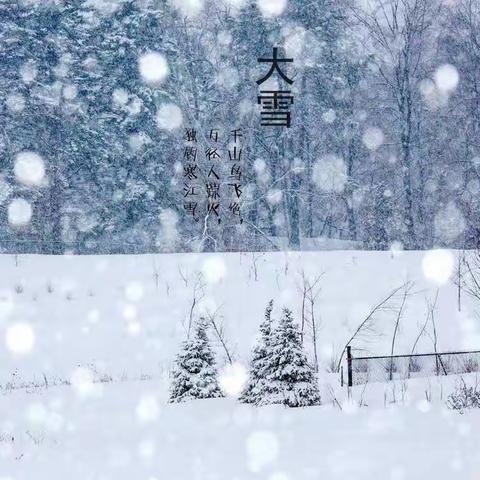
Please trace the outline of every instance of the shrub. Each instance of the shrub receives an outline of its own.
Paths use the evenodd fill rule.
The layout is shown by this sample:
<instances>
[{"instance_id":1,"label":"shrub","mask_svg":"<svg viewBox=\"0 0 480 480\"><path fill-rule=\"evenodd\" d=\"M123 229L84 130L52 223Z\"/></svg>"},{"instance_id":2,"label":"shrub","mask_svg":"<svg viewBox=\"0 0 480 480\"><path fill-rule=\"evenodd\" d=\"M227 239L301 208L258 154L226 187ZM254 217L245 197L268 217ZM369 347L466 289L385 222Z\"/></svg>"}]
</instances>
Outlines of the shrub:
<instances>
[{"instance_id":1,"label":"shrub","mask_svg":"<svg viewBox=\"0 0 480 480\"><path fill-rule=\"evenodd\" d=\"M352 371L355 373L368 373L369 371L369 365L367 360L355 360L352 364Z\"/></svg>"},{"instance_id":2,"label":"shrub","mask_svg":"<svg viewBox=\"0 0 480 480\"><path fill-rule=\"evenodd\" d=\"M409 373L419 373L422 369L422 368L421 364L417 358L413 357L411 357L409 361L408 369Z\"/></svg>"},{"instance_id":3,"label":"shrub","mask_svg":"<svg viewBox=\"0 0 480 480\"><path fill-rule=\"evenodd\" d=\"M470 356L465 359L462 363L461 368L461 372L458 373L470 373L479 371L479 363L477 359Z\"/></svg>"},{"instance_id":4,"label":"shrub","mask_svg":"<svg viewBox=\"0 0 480 480\"><path fill-rule=\"evenodd\" d=\"M473 408L480 408L480 391L478 391L478 385L472 386L468 386L462 378L456 388L454 392L449 395L446 402L448 408L458 411L460 413L464 413L465 410Z\"/></svg>"},{"instance_id":5,"label":"shrub","mask_svg":"<svg viewBox=\"0 0 480 480\"><path fill-rule=\"evenodd\" d=\"M174 369L172 373L173 378L170 390L170 403L176 403L194 399L218 398L223 396L217 381L217 372L214 355L207 334L207 324L203 318L196 323L193 337L184 342L181 351L177 356Z\"/></svg>"}]
</instances>

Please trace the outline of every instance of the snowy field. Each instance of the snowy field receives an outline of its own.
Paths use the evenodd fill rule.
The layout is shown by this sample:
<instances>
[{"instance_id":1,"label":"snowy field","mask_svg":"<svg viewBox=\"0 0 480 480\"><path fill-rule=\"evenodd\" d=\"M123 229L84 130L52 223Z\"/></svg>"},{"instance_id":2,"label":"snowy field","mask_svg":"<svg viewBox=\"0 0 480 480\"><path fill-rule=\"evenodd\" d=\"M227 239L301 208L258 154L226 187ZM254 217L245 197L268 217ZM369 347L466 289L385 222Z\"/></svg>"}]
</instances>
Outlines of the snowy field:
<instances>
[{"instance_id":1,"label":"snowy field","mask_svg":"<svg viewBox=\"0 0 480 480\"><path fill-rule=\"evenodd\" d=\"M353 331L375 305L407 281L413 282L412 293L407 300L401 321L395 354L409 353L428 313L427 303L432 303L439 289L435 312L439 351L480 348L480 332L474 309L466 295L462 295L461 312L457 308L457 288L447 275L454 277L456 252L432 256L436 262L431 268L428 255L420 252L348 252L265 253L149 255L133 256L59 256L0 256L0 327L5 338L0 353L0 383L26 381L44 382L44 376L51 382L69 377L77 366L93 367L99 375L104 373L116 379L139 378L143 375L156 375L170 369L180 342L185 338L191 311L193 317L216 314L217 322L222 323L231 353L239 362L247 362L267 303L272 298L275 303L274 317L284 305L292 310L299 321L302 307L302 272L312 282L320 276L318 297L314 308L318 326L318 350L321 369L326 369L333 353L337 356ZM354 345L368 354L389 354L398 305L398 301L377 314L372 335L360 338ZM433 347L429 335L422 335L416 351L431 352ZM219 348L219 364L226 359ZM17 331L21 344L15 344Z\"/></svg>"},{"instance_id":2,"label":"snowy field","mask_svg":"<svg viewBox=\"0 0 480 480\"><path fill-rule=\"evenodd\" d=\"M441 389L435 379L429 383L411 380L403 400L400 384L395 394L392 386L370 385L366 390L355 388L353 393L354 403L338 397L342 410L332 404L330 395L324 390L324 405L302 409L289 409L279 406L257 408L240 404L232 399L199 400L183 404L166 404L164 386L154 381L107 384L85 396L71 387L61 386L28 394L18 391L0 397L0 410L2 414L0 450L0 478L16 480L47 479L103 480L224 479L315 480L354 478L360 480L423 480L432 478L440 480L477 480L480 473L480 411L472 411L463 415L447 410L440 399ZM446 392L454 379L443 379L442 387ZM432 403L425 401L425 389L431 395ZM357 407L361 397L365 406Z\"/></svg>"},{"instance_id":3,"label":"snowy field","mask_svg":"<svg viewBox=\"0 0 480 480\"><path fill-rule=\"evenodd\" d=\"M480 410L460 414L446 409L445 400L458 381L457 377L432 377L388 384L374 383L353 388L350 400L337 375L327 372L330 363L368 312L394 289L410 281L413 285L402 316L395 353L409 353L434 299L439 351L480 348L475 305L461 292L458 309L458 290L454 282L457 252L336 252L208 254L93 257L0 256L0 386L0 480L113 479L251 479L285 480L353 478L374 480L449 479L480 479ZM278 406L256 408L239 404L234 398L214 399L175 405L167 404L168 372L188 328L189 316L213 315L223 327L229 351L237 363L246 366L267 301L273 298L278 311L284 305L292 309L298 321L302 310L302 276L313 281L320 276L320 289L314 308L319 323L318 342L322 406L291 410ZM388 354L397 311L396 303L376 314L374 332L357 340L354 346L372 354ZM432 338L425 333L418 342L417 352L432 352ZM226 354L219 341L215 343L219 369L225 366ZM310 358L312 354L311 337L305 337Z\"/></svg>"}]
</instances>

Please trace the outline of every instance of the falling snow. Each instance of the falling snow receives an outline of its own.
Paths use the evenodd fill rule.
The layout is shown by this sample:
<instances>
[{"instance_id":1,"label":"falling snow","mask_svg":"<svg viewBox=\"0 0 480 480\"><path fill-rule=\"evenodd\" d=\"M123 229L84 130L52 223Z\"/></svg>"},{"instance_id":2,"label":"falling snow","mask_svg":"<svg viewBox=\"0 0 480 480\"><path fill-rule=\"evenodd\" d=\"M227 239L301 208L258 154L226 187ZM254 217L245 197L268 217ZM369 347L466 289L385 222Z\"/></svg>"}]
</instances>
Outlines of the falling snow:
<instances>
[{"instance_id":1,"label":"falling snow","mask_svg":"<svg viewBox=\"0 0 480 480\"><path fill-rule=\"evenodd\" d=\"M17 93L14 93L7 96L6 101L7 108L11 110L13 112L18 113L24 110L26 103L25 99L22 95Z\"/></svg>"},{"instance_id":2,"label":"falling snow","mask_svg":"<svg viewBox=\"0 0 480 480\"><path fill-rule=\"evenodd\" d=\"M247 382L248 377L248 373L246 369L243 365L238 363L232 364L227 364L224 368L219 375L219 383L220 387L225 394L234 397L238 397L243 390Z\"/></svg>"},{"instance_id":3,"label":"falling snow","mask_svg":"<svg viewBox=\"0 0 480 480\"><path fill-rule=\"evenodd\" d=\"M30 221L32 217L32 207L30 203L26 200L22 198L15 198L8 204L8 220L11 225L15 227L19 227L27 225Z\"/></svg>"},{"instance_id":4,"label":"falling snow","mask_svg":"<svg viewBox=\"0 0 480 480\"><path fill-rule=\"evenodd\" d=\"M37 153L29 151L24 151L17 154L15 158L14 172L17 180L27 186L41 186L45 178L45 166L42 157Z\"/></svg>"},{"instance_id":5,"label":"falling snow","mask_svg":"<svg viewBox=\"0 0 480 480\"><path fill-rule=\"evenodd\" d=\"M439 67L435 72L434 78L437 87L440 91L445 92L450 92L456 88L459 82L459 74L457 70L454 66L449 64L446 64Z\"/></svg>"},{"instance_id":6,"label":"falling snow","mask_svg":"<svg viewBox=\"0 0 480 480\"><path fill-rule=\"evenodd\" d=\"M382 145L384 141L384 137L383 133L381 129L374 127L372 127L367 129L363 135L362 139L365 146L370 150L374 151L378 149Z\"/></svg>"},{"instance_id":7,"label":"falling snow","mask_svg":"<svg viewBox=\"0 0 480 480\"><path fill-rule=\"evenodd\" d=\"M177 105L173 104L163 104L158 110L156 118L158 127L161 129L169 131L177 129L181 127L183 123L183 115L181 109Z\"/></svg>"},{"instance_id":8,"label":"falling snow","mask_svg":"<svg viewBox=\"0 0 480 480\"><path fill-rule=\"evenodd\" d=\"M466 222L464 216L458 207L452 202L436 214L434 221L435 233L440 240L448 244L455 240L465 233Z\"/></svg>"},{"instance_id":9,"label":"falling snow","mask_svg":"<svg viewBox=\"0 0 480 480\"><path fill-rule=\"evenodd\" d=\"M221 257L217 256L209 257L203 261L202 272L207 282L211 284L215 284L221 282L225 277L227 273L226 266L224 262Z\"/></svg>"},{"instance_id":10,"label":"falling snow","mask_svg":"<svg viewBox=\"0 0 480 480\"><path fill-rule=\"evenodd\" d=\"M445 285L452 276L454 272L455 260L452 253L447 250L432 250L425 253L422 260L422 269L425 276L428 280L438 285Z\"/></svg>"},{"instance_id":11,"label":"falling snow","mask_svg":"<svg viewBox=\"0 0 480 480\"><path fill-rule=\"evenodd\" d=\"M342 192L347 181L346 167L344 162L341 158L334 155L329 155L316 162L313 168L313 180L318 189L325 192Z\"/></svg>"},{"instance_id":12,"label":"falling snow","mask_svg":"<svg viewBox=\"0 0 480 480\"><path fill-rule=\"evenodd\" d=\"M298 480L353 478L357 480L473 479L480 472L479 411L473 408L459 413L447 407L448 395L465 385L476 385L477 355L465 362L457 373L448 361L441 375L408 361L408 377L391 367L387 382L382 362L355 364L354 379L365 373L369 384L347 387L347 344L356 357L480 349L479 297L480 185L478 54L472 45L480 27L480 10L473 1L449 0L439 16L436 1L405 0L400 8L386 8L381 0L357 0L354 12L348 0L314 2L287 0L81 0L21 0L13 6L1 5L0 106L3 121L0 130L0 348L0 480L48 478L143 480L241 479ZM293 96L291 129L260 126L260 91L290 91ZM208 212L204 189L211 162L219 175L221 217ZM273 46L292 63L278 65L294 82L289 85L277 70L264 84L256 83L270 68L256 59L271 58ZM198 390L187 402L171 404L173 365L181 370L180 383ZM284 408L282 403L294 404L312 384L320 394L309 408ZM194 180L198 194L197 222L187 214L185 191ZM289 361L294 336L305 355L304 371ZM186 178L187 148L196 148L196 178ZM234 164L241 165L241 199L233 198ZM261 406L245 403L250 386L265 395ZM198 342L204 345L182 363L176 355ZM286 309L292 313L291 334L282 336ZM206 162L206 147L217 147L221 158ZM237 163L228 156L236 146L243 152ZM239 202L242 217L231 216L234 200ZM241 128L242 138L234 144L231 131ZM185 135L193 127L197 141Z\"/></svg>"},{"instance_id":13,"label":"falling snow","mask_svg":"<svg viewBox=\"0 0 480 480\"><path fill-rule=\"evenodd\" d=\"M287 6L287 0L257 0L257 5L262 15L268 18L273 18L281 15L285 10Z\"/></svg>"},{"instance_id":14,"label":"falling snow","mask_svg":"<svg viewBox=\"0 0 480 480\"><path fill-rule=\"evenodd\" d=\"M6 347L12 352L18 354L26 354L30 352L34 346L35 341L35 337L34 332L31 326L27 324L21 323L17 323L12 325L7 328L5 337L6 343Z\"/></svg>"},{"instance_id":15,"label":"falling snow","mask_svg":"<svg viewBox=\"0 0 480 480\"><path fill-rule=\"evenodd\" d=\"M139 60L139 70L142 77L145 82L152 85L160 84L166 79L170 72L170 70L167 61L163 55L157 52L150 52L141 56Z\"/></svg>"}]
</instances>

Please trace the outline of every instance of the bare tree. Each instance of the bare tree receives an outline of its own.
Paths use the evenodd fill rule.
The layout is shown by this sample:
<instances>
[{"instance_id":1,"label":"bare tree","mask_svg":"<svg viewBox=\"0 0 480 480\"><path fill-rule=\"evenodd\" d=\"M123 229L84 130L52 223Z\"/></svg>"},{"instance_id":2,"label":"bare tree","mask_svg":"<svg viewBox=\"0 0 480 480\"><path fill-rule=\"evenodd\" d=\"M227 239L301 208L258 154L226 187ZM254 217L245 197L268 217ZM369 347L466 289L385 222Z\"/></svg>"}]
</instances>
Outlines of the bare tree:
<instances>
[{"instance_id":1,"label":"bare tree","mask_svg":"<svg viewBox=\"0 0 480 480\"><path fill-rule=\"evenodd\" d=\"M317 344L317 335L320 325L317 323L315 315L315 303L317 298L320 293L321 289L320 287L316 288L316 286L319 281L321 276L315 279L308 291L308 299L310 307L310 320L312 336L313 347L314 355L314 367L316 373L319 369L318 359Z\"/></svg>"},{"instance_id":2,"label":"bare tree","mask_svg":"<svg viewBox=\"0 0 480 480\"><path fill-rule=\"evenodd\" d=\"M416 245L415 216L415 196L413 179L415 174L413 153L414 139L418 129L421 102L417 85L421 78L427 40L427 33L438 10L437 2L433 0L371 0L366 2L366 8L354 7L353 12L356 19L366 29L368 46L369 42L373 53L372 57L378 70L380 80L390 97L394 111L400 147L402 181L405 197L405 207L404 218L407 229L406 245L412 246ZM421 208L421 201L417 207Z\"/></svg>"},{"instance_id":3,"label":"bare tree","mask_svg":"<svg viewBox=\"0 0 480 480\"><path fill-rule=\"evenodd\" d=\"M426 332L426 328L430 319L429 314L427 313L425 321L422 327L419 331L419 333L414 342L413 347L412 345L411 355L413 355L414 354L418 343L420 339L425 333Z\"/></svg>"},{"instance_id":4,"label":"bare tree","mask_svg":"<svg viewBox=\"0 0 480 480\"><path fill-rule=\"evenodd\" d=\"M397 313L395 325L393 335L392 334L391 351L390 356L393 356L394 352L395 344L396 339L399 328L400 322L402 318L407 298L411 293L414 284L411 282L407 282L404 287L403 293L400 306ZM389 379L392 380L393 375L393 371L394 363L391 358L389 368Z\"/></svg>"},{"instance_id":5,"label":"bare tree","mask_svg":"<svg viewBox=\"0 0 480 480\"><path fill-rule=\"evenodd\" d=\"M301 276L302 282L300 289L302 296L301 319L301 341L304 342L305 330L306 326L309 325L311 329L311 336L313 345L314 361L314 368L317 373L319 367L318 360L317 338L319 326L315 314L315 304L321 291L319 283L325 272L323 272L312 280L307 278L304 271L302 269ZM307 313L307 306L309 310Z\"/></svg>"},{"instance_id":6,"label":"bare tree","mask_svg":"<svg viewBox=\"0 0 480 480\"><path fill-rule=\"evenodd\" d=\"M440 364L445 374L447 374L447 372L441 358L438 354L438 336L436 323L435 318L436 307L438 299L439 293L439 289L437 288L435 296L433 300L427 299L427 318L429 318L431 323L431 332L427 332L427 334L431 340L434 349L436 365L436 372L438 376L440 369Z\"/></svg>"},{"instance_id":7,"label":"bare tree","mask_svg":"<svg viewBox=\"0 0 480 480\"><path fill-rule=\"evenodd\" d=\"M480 250L476 250L468 253L464 253L462 261L463 268L461 270L459 274L459 282L462 288L469 296L477 301L480 301Z\"/></svg>"},{"instance_id":8,"label":"bare tree","mask_svg":"<svg viewBox=\"0 0 480 480\"><path fill-rule=\"evenodd\" d=\"M456 0L450 8L446 9L445 23L440 30L442 37L442 53L447 58L455 59L455 66L459 71L461 80L455 92L455 102L445 114L443 124L448 130L461 123L462 127L458 134L457 142L451 142L451 136L447 136L448 142L447 154L451 165L461 174L465 186L478 180L478 171L475 165L470 159L477 158L480 150L479 136L480 132L480 3L476 0ZM463 205L463 212L466 222L464 236L464 247L479 248L480 230L480 205L478 195L472 192L471 196L467 197ZM461 154L454 154L455 148Z\"/></svg>"},{"instance_id":9,"label":"bare tree","mask_svg":"<svg viewBox=\"0 0 480 480\"><path fill-rule=\"evenodd\" d=\"M252 252L251 255L252 265L250 269L249 270L249 275L250 277L252 270L253 272L255 281L258 281L258 261L266 254L262 253L258 253Z\"/></svg>"},{"instance_id":10,"label":"bare tree","mask_svg":"<svg viewBox=\"0 0 480 480\"><path fill-rule=\"evenodd\" d=\"M156 256L153 256L153 275L155 282L156 289L158 290L159 284L159 276L156 259Z\"/></svg>"},{"instance_id":11,"label":"bare tree","mask_svg":"<svg viewBox=\"0 0 480 480\"><path fill-rule=\"evenodd\" d=\"M427 299L427 303L431 322L432 328L432 332L431 336L432 342L434 348L434 352L437 353L438 351L438 338L435 317L436 306L437 302L439 293L439 289L437 289L433 302Z\"/></svg>"},{"instance_id":12,"label":"bare tree","mask_svg":"<svg viewBox=\"0 0 480 480\"><path fill-rule=\"evenodd\" d=\"M195 309L198 304L204 297L204 292L205 282L201 273L197 273L194 284L192 294L192 299L189 312L187 331L187 338L189 338L193 321ZM184 277L185 282L188 284L186 277Z\"/></svg>"},{"instance_id":13,"label":"bare tree","mask_svg":"<svg viewBox=\"0 0 480 480\"><path fill-rule=\"evenodd\" d=\"M186 287L187 285L188 287L188 271L184 273L180 265L177 267L178 269L179 274L183 281Z\"/></svg>"},{"instance_id":14,"label":"bare tree","mask_svg":"<svg viewBox=\"0 0 480 480\"><path fill-rule=\"evenodd\" d=\"M344 346L341 352L337 367L337 373L340 369L341 364L347 348L351 343L353 341L361 335L366 334L376 334L374 327L376 316L380 311L392 311L392 309L396 310L394 306L398 296L398 293L404 289L406 284L403 284L393 290L370 310L366 317L362 320Z\"/></svg>"},{"instance_id":15,"label":"bare tree","mask_svg":"<svg viewBox=\"0 0 480 480\"><path fill-rule=\"evenodd\" d=\"M463 264L465 260L465 252L461 250L458 254L457 259L457 269L454 282L457 287L457 306L459 313L461 310L461 302L462 280L462 272Z\"/></svg>"},{"instance_id":16,"label":"bare tree","mask_svg":"<svg viewBox=\"0 0 480 480\"><path fill-rule=\"evenodd\" d=\"M224 324L222 320L217 317L220 317L218 313L220 309L219 307L214 313L208 312L206 314L208 322L211 326L221 346L225 353L228 363L233 364L233 355L231 354L231 350L228 345L228 342L226 337Z\"/></svg>"},{"instance_id":17,"label":"bare tree","mask_svg":"<svg viewBox=\"0 0 480 480\"><path fill-rule=\"evenodd\" d=\"M303 345L304 330L305 328L305 322L306 318L305 317L306 299L307 295L307 283L305 277L304 271L302 271L302 279L303 281L301 289L302 297L301 318L301 340Z\"/></svg>"}]
</instances>

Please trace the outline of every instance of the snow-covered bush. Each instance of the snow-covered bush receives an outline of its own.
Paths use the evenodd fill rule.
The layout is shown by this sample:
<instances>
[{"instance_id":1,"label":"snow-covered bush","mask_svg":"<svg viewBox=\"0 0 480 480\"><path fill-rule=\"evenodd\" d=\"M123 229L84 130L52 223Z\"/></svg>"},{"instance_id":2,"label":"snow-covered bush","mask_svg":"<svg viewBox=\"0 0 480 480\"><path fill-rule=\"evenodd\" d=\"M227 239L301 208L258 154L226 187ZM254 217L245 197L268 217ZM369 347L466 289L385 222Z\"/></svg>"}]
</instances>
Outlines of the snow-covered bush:
<instances>
[{"instance_id":1,"label":"snow-covered bush","mask_svg":"<svg viewBox=\"0 0 480 480\"><path fill-rule=\"evenodd\" d=\"M367 360L362 359L360 360L355 360L355 362L353 362L352 369L354 373L369 373L370 369L369 364Z\"/></svg>"},{"instance_id":2,"label":"snow-covered bush","mask_svg":"<svg viewBox=\"0 0 480 480\"><path fill-rule=\"evenodd\" d=\"M408 371L409 377L411 373L418 373L422 371L422 366L418 359L414 357L409 358Z\"/></svg>"},{"instance_id":3,"label":"snow-covered bush","mask_svg":"<svg viewBox=\"0 0 480 480\"><path fill-rule=\"evenodd\" d=\"M195 326L192 338L184 342L181 351L177 356L174 369L172 373L173 378L170 390L170 403L187 401L193 399L219 398L223 396L218 384L217 377L217 372L214 355L210 346L207 331L207 323L201 318Z\"/></svg>"},{"instance_id":4,"label":"snow-covered bush","mask_svg":"<svg viewBox=\"0 0 480 480\"><path fill-rule=\"evenodd\" d=\"M278 326L274 331L269 345L271 369L267 378L274 386L274 391L266 403L280 403L292 407L310 406L320 404L320 396L314 369L309 364L303 349L299 327L293 320L291 311L285 308Z\"/></svg>"},{"instance_id":5,"label":"snow-covered bush","mask_svg":"<svg viewBox=\"0 0 480 480\"><path fill-rule=\"evenodd\" d=\"M252 359L249 382L246 389L240 398L241 401L257 405L280 404L292 407L310 406L320 404L320 396L314 371L308 363L303 348L299 327L294 321L290 310L284 309L282 317L276 328L272 328L271 312L272 308L272 301L267 308L264 321L261 326L261 338L259 344L255 347Z\"/></svg>"},{"instance_id":6,"label":"snow-covered bush","mask_svg":"<svg viewBox=\"0 0 480 480\"><path fill-rule=\"evenodd\" d=\"M466 382L462 378L456 388L454 392L449 395L446 402L448 407L453 410L459 411L461 413L468 409L475 408L480 408L480 392L478 389L478 385L472 386L467 386Z\"/></svg>"},{"instance_id":7,"label":"snow-covered bush","mask_svg":"<svg viewBox=\"0 0 480 480\"><path fill-rule=\"evenodd\" d=\"M390 359L384 367L386 375L390 375L394 373L398 373L400 370L398 363L393 359Z\"/></svg>"},{"instance_id":8,"label":"snow-covered bush","mask_svg":"<svg viewBox=\"0 0 480 480\"><path fill-rule=\"evenodd\" d=\"M268 350L270 338L272 331L272 321L271 314L273 307L273 300L271 300L267 306L264 320L260 326L260 337L258 343L254 348L250 365L249 380L244 390L239 399L242 403L259 404L263 398L267 396L271 391L270 385L267 379L268 357Z\"/></svg>"},{"instance_id":9,"label":"snow-covered bush","mask_svg":"<svg viewBox=\"0 0 480 480\"><path fill-rule=\"evenodd\" d=\"M479 363L477 359L471 356L468 356L462 363L460 369L461 367L461 371L458 373L470 373L479 371Z\"/></svg>"}]
</instances>

